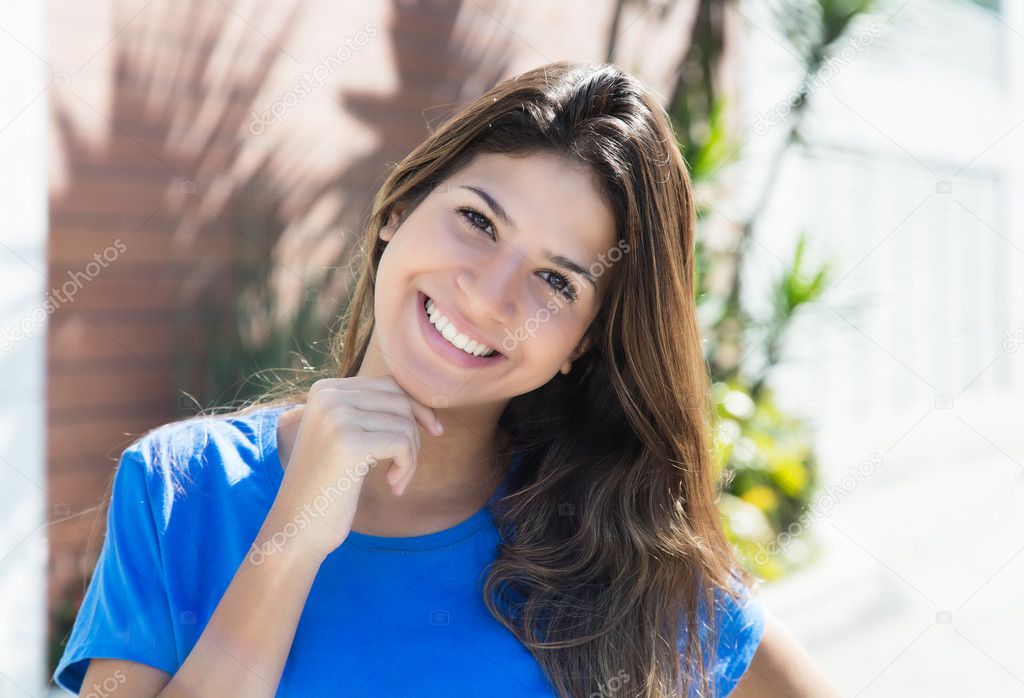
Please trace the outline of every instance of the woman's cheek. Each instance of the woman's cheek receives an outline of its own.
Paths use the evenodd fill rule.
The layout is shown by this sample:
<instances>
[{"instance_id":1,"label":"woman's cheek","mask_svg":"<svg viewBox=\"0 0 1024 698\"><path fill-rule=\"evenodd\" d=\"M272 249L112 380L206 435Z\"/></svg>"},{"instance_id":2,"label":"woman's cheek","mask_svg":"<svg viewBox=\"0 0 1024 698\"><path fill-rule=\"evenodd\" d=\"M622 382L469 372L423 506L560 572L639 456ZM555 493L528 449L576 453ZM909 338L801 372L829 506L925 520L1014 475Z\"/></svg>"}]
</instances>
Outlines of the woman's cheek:
<instances>
[{"instance_id":1,"label":"woman's cheek","mask_svg":"<svg viewBox=\"0 0 1024 698\"><path fill-rule=\"evenodd\" d=\"M581 329L578 322L568 307L560 305L556 302L548 302L533 315L538 325L536 335L541 338L545 345L551 347L553 351L568 353L576 345L572 338L581 335Z\"/></svg>"},{"instance_id":2,"label":"woman's cheek","mask_svg":"<svg viewBox=\"0 0 1024 698\"><path fill-rule=\"evenodd\" d=\"M409 262L417 266L432 266L450 260L453 254L455 244L453 240L454 231L442 221L435 219L424 220L416 230L407 253Z\"/></svg>"}]
</instances>

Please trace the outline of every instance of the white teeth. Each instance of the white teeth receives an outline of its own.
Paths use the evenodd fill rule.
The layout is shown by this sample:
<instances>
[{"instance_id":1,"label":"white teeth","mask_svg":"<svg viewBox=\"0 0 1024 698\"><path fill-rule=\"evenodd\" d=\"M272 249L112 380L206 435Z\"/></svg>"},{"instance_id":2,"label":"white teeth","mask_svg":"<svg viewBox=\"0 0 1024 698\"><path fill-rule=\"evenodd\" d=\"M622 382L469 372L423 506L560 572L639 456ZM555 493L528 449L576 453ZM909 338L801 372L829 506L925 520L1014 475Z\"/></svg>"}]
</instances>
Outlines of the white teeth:
<instances>
[{"instance_id":1,"label":"white teeth","mask_svg":"<svg viewBox=\"0 0 1024 698\"><path fill-rule=\"evenodd\" d=\"M471 355L486 357L495 354L495 350L485 345L477 343L466 335L458 331L448 318L442 315L432 300L428 299L425 305L431 323L437 328L439 332L449 343Z\"/></svg>"}]
</instances>

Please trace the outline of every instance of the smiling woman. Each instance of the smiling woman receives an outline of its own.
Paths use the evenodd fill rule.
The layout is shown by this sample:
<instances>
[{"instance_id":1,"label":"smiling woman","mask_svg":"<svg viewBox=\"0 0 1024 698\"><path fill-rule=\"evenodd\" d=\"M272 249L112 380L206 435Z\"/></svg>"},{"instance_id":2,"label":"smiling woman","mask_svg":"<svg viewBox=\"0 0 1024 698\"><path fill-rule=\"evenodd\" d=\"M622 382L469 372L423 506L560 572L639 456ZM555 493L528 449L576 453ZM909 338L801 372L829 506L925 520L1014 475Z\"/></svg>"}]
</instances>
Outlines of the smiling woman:
<instances>
[{"instance_id":1,"label":"smiling woman","mask_svg":"<svg viewBox=\"0 0 1024 698\"><path fill-rule=\"evenodd\" d=\"M66 688L94 685L117 672L137 695L222 695L666 696L725 695L740 683L744 695L831 695L807 656L764 610L721 529L712 456L713 413L694 301L694 203L689 179L666 113L640 80L614 66L551 63L501 83L457 114L396 166L377 194L366 232L363 264L324 380L233 413L156 430L126 450L117 474L104 550L55 679Z\"/></svg>"},{"instance_id":2,"label":"smiling woman","mask_svg":"<svg viewBox=\"0 0 1024 698\"><path fill-rule=\"evenodd\" d=\"M516 156L486 151L477 154L414 205L403 201L393 206L379 236L386 245L375 284L375 335L369 343L380 351L363 361L363 375L392 373L400 384L427 398L443 395L453 402L498 405L546 384L561 366L568 371L567 357L601 308L601 300L614 274L595 279L589 270L600 266L599 259L617 246L616 222L591 171L557 152L541 151ZM507 339L529 318L535 318L531 341L511 342ZM448 364L479 370L470 386L465 385L466 375ZM488 358L473 356L474 351L496 351Z\"/></svg>"}]
</instances>

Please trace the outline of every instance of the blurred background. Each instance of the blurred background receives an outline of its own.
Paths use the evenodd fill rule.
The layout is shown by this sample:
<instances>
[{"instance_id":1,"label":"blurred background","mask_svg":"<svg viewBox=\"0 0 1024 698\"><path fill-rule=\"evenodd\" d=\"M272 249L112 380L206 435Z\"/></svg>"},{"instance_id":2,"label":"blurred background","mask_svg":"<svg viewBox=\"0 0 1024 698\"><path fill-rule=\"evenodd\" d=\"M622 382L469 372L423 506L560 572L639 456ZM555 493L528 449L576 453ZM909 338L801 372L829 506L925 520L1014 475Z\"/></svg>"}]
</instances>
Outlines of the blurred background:
<instances>
[{"instance_id":1,"label":"blurred background","mask_svg":"<svg viewBox=\"0 0 1024 698\"><path fill-rule=\"evenodd\" d=\"M98 0L84 5L46 1L0 4L0 212L0 376L0 697L45 695L103 540L106 498L120 452L152 426L254 395L273 377L293 377L318 363L352 286L350 268L373 194L393 165L458 108L504 78L553 60L612 61L647 81L670 113L699 198L699 306L718 408L722 520L748 568L762 579L761 599L795 634L846 696L1024 696L1024 506L1024 98L1024 6L998 0L567 0L551 3L464 0L337 3L320 0Z\"/></svg>"}]
</instances>

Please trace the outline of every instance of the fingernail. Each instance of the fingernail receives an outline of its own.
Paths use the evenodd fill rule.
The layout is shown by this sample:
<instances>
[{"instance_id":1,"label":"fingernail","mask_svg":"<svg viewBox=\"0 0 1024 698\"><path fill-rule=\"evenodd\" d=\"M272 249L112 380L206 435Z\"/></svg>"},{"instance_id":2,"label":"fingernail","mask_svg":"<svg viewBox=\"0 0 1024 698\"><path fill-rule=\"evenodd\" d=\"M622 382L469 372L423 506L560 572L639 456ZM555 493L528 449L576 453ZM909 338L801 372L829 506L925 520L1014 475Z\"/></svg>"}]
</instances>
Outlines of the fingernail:
<instances>
[{"instance_id":1,"label":"fingernail","mask_svg":"<svg viewBox=\"0 0 1024 698\"><path fill-rule=\"evenodd\" d=\"M439 435L443 433L443 427L441 423L437 417L435 417L435 429Z\"/></svg>"}]
</instances>

